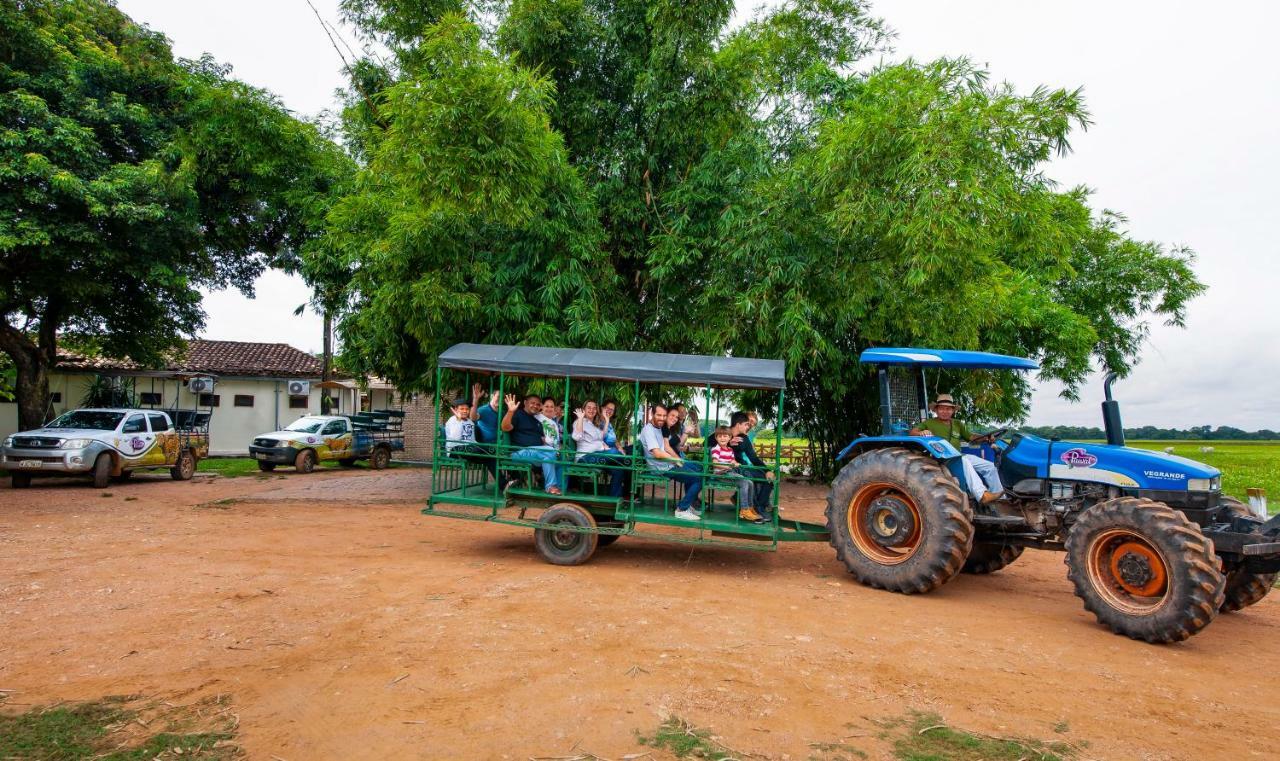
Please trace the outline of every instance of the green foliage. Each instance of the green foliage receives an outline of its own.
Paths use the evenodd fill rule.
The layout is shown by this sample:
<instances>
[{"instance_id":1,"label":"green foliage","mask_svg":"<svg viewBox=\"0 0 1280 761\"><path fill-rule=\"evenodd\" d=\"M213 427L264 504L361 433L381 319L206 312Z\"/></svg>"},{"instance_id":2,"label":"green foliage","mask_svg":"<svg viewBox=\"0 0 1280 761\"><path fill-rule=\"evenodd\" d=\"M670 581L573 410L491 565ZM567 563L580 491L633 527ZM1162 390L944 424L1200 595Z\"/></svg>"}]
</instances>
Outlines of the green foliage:
<instances>
[{"instance_id":1,"label":"green foliage","mask_svg":"<svg viewBox=\"0 0 1280 761\"><path fill-rule=\"evenodd\" d=\"M668 751L678 759L694 758L715 761L726 761L735 758L735 754L717 743L709 730L697 728L679 717L669 717L651 735L637 734L637 742L642 745Z\"/></svg>"},{"instance_id":2,"label":"green foliage","mask_svg":"<svg viewBox=\"0 0 1280 761\"><path fill-rule=\"evenodd\" d=\"M132 408L138 406L136 390L136 379L131 377L96 375L86 389L85 395L79 402L80 407L93 408Z\"/></svg>"},{"instance_id":3,"label":"green foliage","mask_svg":"<svg viewBox=\"0 0 1280 761\"><path fill-rule=\"evenodd\" d=\"M394 0L346 0L344 9L366 36L390 48L394 61L360 63L343 128L365 164L356 185L331 213L328 255L352 273L342 325L347 367L388 377L407 388L429 387L435 353L458 340L784 357L790 374L785 424L806 429L823 466L855 434L875 428L875 386L855 355L870 345L930 345L1031 355L1073 395L1094 364L1124 374L1136 360L1151 315L1181 325L1187 302L1204 289L1191 270L1192 253L1129 238L1119 214L1092 209L1086 188L1059 189L1044 171L1089 119L1079 90L1041 88L1022 94L963 59L864 67L854 65L884 50L887 33L861 0L789 0L731 30L732 2L699 3L574 0L410 4ZM989 373L946 376L941 381L994 419L1019 419L1029 398L1024 378ZM741 401L776 417L769 400L745 394Z\"/></svg>"},{"instance_id":4,"label":"green foliage","mask_svg":"<svg viewBox=\"0 0 1280 761\"><path fill-rule=\"evenodd\" d=\"M272 95L229 78L227 69L208 59L175 62L164 36L139 26L104 0L0 0L0 183L0 347L17 365L19 404L40 410L46 390L42 376L55 359L57 334L74 334L93 341L107 354L153 363L178 340L203 326L198 287L236 287L248 291L261 268L296 251L314 237L343 154L312 125L293 119Z\"/></svg>"},{"instance_id":5,"label":"green foliage","mask_svg":"<svg viewBox=\"0 0 1280 761\"><path fill-rule=\"evenodd\" d=\"M894 755L901 761L1065 761L1079 756L1073 745L1063 742L1046 743L1039 741L992 737L955 729L945 725L937 715L916 713L900 736L894 743Z\"/></svg>"}]
</instances>

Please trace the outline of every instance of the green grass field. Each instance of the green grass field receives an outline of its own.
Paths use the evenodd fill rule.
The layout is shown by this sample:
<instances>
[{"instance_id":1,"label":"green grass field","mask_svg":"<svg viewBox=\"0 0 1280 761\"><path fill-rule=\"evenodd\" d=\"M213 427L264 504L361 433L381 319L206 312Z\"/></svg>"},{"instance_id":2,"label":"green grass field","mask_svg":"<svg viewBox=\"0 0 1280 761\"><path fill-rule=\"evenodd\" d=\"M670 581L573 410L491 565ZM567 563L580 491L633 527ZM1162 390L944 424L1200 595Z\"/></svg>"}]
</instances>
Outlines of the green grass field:
<instances>
[{"instance_id":1,"label":"green grass field","mask_svg":"<svg viewBox=\"0 0 1280 761\"><path fill-rule=\"evenodd\" d=\"M268 476L268 474L261 472L256 461L247 457L211 457L198 462L198 472L210 472L225 477ZM327 461L316 464L317 470L327 470L341 468L337 461ZM354 470L368 469L368 462L362 460L350 468ZM278 466L280 473L293 473L292 466ZM409 465L393 461L389 467L406 467Z\"/></svg>"}]
</instances>

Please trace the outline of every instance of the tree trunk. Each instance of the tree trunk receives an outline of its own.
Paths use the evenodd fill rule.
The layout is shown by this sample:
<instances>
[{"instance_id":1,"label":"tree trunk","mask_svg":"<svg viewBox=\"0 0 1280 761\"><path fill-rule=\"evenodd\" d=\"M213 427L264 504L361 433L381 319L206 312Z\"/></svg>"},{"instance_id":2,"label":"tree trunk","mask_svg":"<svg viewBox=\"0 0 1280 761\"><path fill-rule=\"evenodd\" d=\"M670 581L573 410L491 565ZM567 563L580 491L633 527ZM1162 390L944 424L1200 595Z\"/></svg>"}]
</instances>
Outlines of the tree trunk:
<instances>
[{"instance_id":1,"label":"tree trunk","mask_svg":"<svg viewBox=\"0 0 1280 761\"><path fill-rule=\"evenodd\" d=\"M327 382L331 379L332 373L332 312L326 308L323 312L323 327L324 331L322 361L322 381ZM321 406L322 414L329 414L332 407L329 388L321 388Z\"/></svg>"},{"instance_id":2,"label":"tree trunk","mask_svg":"<svg viewBox=\"0 0 1280 761\"><path fill-rule=\"evenodd\" d=\"M15 366L15 394L18 412L18 430L28 430L40 427L45 422L49 404L48 375L52 363L49 359L55 352L44 351L24 333L8 325L0 325L0 349L10 357Z\"/></svg>"}]
</instances>

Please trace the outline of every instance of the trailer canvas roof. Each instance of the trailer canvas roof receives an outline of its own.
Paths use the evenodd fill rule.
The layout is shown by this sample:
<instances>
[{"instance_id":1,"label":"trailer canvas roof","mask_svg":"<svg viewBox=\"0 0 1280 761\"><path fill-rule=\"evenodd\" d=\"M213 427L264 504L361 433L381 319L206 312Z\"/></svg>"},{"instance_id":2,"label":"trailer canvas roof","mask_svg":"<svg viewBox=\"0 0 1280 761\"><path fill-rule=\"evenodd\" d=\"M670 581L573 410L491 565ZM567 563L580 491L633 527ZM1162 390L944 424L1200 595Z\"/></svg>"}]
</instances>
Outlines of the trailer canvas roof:
<instances>
[{"instance_id":1,"label":"trailer canvas roof","mask_svg":"<svg viewBox=\"0 0 1280 761\"><path fill-rule=\"evenodd\" d=\"M518 375L596 379L751 389L785 389L785 364L781 360L583 349L472 344L455 344L439 356L439 366L443 368Z\"/></svg>"}]
</instances>

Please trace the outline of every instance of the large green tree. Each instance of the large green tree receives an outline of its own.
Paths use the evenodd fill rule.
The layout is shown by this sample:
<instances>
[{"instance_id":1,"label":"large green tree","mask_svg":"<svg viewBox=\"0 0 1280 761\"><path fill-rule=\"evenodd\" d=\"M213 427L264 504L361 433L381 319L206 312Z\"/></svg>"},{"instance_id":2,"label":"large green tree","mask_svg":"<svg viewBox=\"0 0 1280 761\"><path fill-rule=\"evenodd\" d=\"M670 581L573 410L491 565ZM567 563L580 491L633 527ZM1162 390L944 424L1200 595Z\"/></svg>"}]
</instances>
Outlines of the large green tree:
<instances>
[{"instance_id":1,"label":"large green tree","mask_svg":"<svg viewBox=\"0 0 1280 761\"><path fill-rule=\"evenodd\" d=\"M408 385L428 385L435 353L457 340L586 346L783 357L788 364L790 402L782 415L807 431L825 464L836 447L875 425L874 383L855 357L866 346L913 344L1002 351L1040 358L1043 377L1062 380L1073 393L1094 365L1124 373L1136 361L1149 318L1181 323L1187 301L1203 289L1191 270L1191 253L1130 238L1119 215L1092 208L1086 188L1059 188L1046 173L1049 162L1089 120L1079 91L1046 89L1020 94L962 59L866 66L871 54L883 54L887 33L860 0L789 0L738 26L730 23L733 2L686 3L679 0L513 0L504 4L345 0L347 19L393 54L389 59L360 62L345 115L347 135L363 165L356 187L330 214L329 255L348 263L352 278L341 328L349 363ZM1028 389L1023 379L958 376L943 379L995 417L1014 418L1023 413Z\"/></svg>"},{"instance_id":2,"label":"large green tree","mask_svg":"<svg viewBox=\"0 0 1280 761\"><path fill-rule=\"evenodd\" d=\"M0 0L0 195L0 350L13 360L20 423L23 428L38 426L47 411L48 373L56 361L59 340L70 338L112 354L151 363L204 324L198 287L236 287L248 292L261 268L313 245L326 209L323 200L348 159L312 125L293 119L273 96L230 78L227 70L208 59L176 62L163 35L138 26L105 0Z\"/></svg>"}]
</instances>

